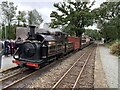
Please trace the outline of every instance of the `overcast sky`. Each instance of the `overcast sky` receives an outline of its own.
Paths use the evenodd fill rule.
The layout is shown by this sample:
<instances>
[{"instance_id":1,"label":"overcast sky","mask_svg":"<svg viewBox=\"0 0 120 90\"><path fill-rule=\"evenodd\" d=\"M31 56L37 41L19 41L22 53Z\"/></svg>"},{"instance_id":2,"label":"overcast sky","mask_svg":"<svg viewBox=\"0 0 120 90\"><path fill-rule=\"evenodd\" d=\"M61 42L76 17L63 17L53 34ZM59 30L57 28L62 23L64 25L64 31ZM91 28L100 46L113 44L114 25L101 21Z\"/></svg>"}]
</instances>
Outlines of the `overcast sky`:
<instances>
[{"instance_id":1,"label":"overcast sky","mask_svg":"<svg viewBox=\"0 0 120 90\"><path fill-rule=\"evenodd\" d=\"M53 4L56 2L64 1L62 0L8 0L6 1L10 1L14 2L14 4L18 6L18 11L21 10L21 11L24 10L26 11L35 9L41 14L44 21L44 23L49 22L50 22L50 13L54 10L56 9L53 7ZM100 4L106 0L96 0L95 5L91 8L95 8L99 7ZM0 3L3 1L5 0L0 0ZM94 0L90 0L91 2Z\"/></svg>"}]
</instances>

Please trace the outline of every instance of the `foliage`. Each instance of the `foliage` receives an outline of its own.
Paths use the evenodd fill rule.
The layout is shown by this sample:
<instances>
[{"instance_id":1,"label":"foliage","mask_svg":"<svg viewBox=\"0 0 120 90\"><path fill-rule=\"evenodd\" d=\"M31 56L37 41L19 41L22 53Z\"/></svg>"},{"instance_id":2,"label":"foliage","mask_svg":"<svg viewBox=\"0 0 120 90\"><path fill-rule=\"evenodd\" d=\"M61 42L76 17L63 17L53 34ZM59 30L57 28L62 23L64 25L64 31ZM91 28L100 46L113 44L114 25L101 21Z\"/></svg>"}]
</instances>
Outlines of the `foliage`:
<instances>
[{"instance_id":1,"label":"foliage","mask_svg":"<svg viewBox=\"0 0 120 90\"><path fill-rule=\"evenodd\" d=\"M8 37L4 37L10 39L11 37L11 33L10 35L11 30L12 26L11 28L11 22L12 24L15 19L16 12L17 8L18 7L13 5L15 4L13 2L3 1L2 4L0 4L2 12L3 22L5 25L5 27L7 23L8 26L7 31L5 28L4 31L5 29L7 34L5 35Z\"/></svg>"},{"instance_id":2,"label":"foliage","mask_svg":"<svg viewBox=\"0 0 120 90\"><path fill-rule=\"evenodd\" d=\"M120 56L120 42L117 41L117 42L111 45L110 48L110 53L113 54Z\"/></svg>"},{"instance_id":3,"label":"foliage","mask_svg":"<svg viewBox=\"0 0 120 90\"><path fill-rule=\"evenodd\" d=\"M29 25L36 25L38 28L39 26L43 21L42 17L41 16L35 8L34 10L30 11L28 11L28 21Z\"/></svg>"},{"instance_id":4,"label":"foliage","mask_svg":"<svg viewBox=\"0 0 120 90\"><path fill-rule=\"evenodd\" d=\"M15 38L15 31L16 23L15 23L17 19L17 26L27 26L27 23L29 23L29 25L36 25L38 27L43 21L42 17L41 16L36 9L32 10L33 11L28 11L28 13L24 12L26 11L19 11L17 17L16 14L17 6L15 6L13 2L3 1L0 5L0 6L2 13L2 17L1 15L2 19L2 26L1 24L2 28L2 32L1 32L3 40L4 39L9 39L13 38L11 39ZM27 14L28 14L28 18L26 18Z\"/></svg>"},{"instance_id":5,"label":"foliage","mask_svg":"<svg viewBox=\"0 0 120 90\"><path fill-rule=\"evenodd\" d=\"M67 1L69 2L56 3L55 2L54 7L57 8L58 12L56 11L52 11L51 15L49 16L53 19L51 19L52 23L51 22L50 27L55 28L59 27L57 26L63 27L63 31L64 31L70 34L75 34L77 36L81 36L81 35L84 31L84 27L86 27L93 24L93 17L94 19L93 15L94 17L93 12L92 14L90 9L93 5L94 3L93 1L91 5L89 5L89 2L83 2L80 0L76 0L73 2L71 2ZM60 13L62 14L59 14Z\"/></svg>"},{"instance_id":6,"label":"foliage","mask_svg":"<svg viewBox=\"0 0 120 90\"><path fill-rule=\"evenodd\" d=\"M15 39L16 34L15 33L16 25L11 25L9 33L8 34L9 26L5 26L3 23L2 32L1 31L2 35L2 39L6 39L6 38L5 34L9 36L9 39ZM6 30L6 34L5 32Z\"/></svg>"},{"instance_id":7,"label":"foliage","mask_svg":"<svg viewBox=\"0 0 120 90\"><path fill-rule=\"evenodd\" d=\"M119 14L120 16L119 11L120 2L105 2L101 4L100 7L100 8L95 9L94 12L95 13L97 18L96 17L96 21L98 21L98 28L102 30L100 31L103 38L105 38L105 42L109 42L113 41L117 39L120 39L120 23L119 25L120 21L120 20L119 16L120 18Z\"/></svg>"},{"instance_id":8,"label":"foliage","mask_svg":"<svg viewBox=\"0 0 120 90\"><path fill-rule=\"evenodd\" d=\"M17 17L17 22L18 22L17 26L26 26L26 19L25 15L26 17L26 12L24 11L19 11ZM24 25L20 25L21 21L23 24Z\"/></svg>"},{"instance_id":9,"label":"foliage","mask_svg":"<svg viewBox=\"0 0 120 90\"><path fill-rule=\"evenodd\" d=\"M107 23L103 25L104 28L100 31L102 31L102 35L105 39L107 43L108 42L118 39L120 39L120 23L119 25L120 21L120 18L114 18L112 19Z\"/></svg>"},{"instance_id":10,"label":"foliage","mask_svg":"<svg viewBox=\"0 0 120 90\"><path fill-rule=\"evenodd\" d=\"M8 1L3 1L1 5L0 3L1 6L2 14L5 21L5 22L10 23L13 21L16 14L17 7L16 5L15 7L13 2L9 2L8 4Z\"/></svg>"},{"instance_id":11,"label":"foliage","mask_svg":"<svg viewBox=\"0 0 120 90\"><path fill-rule=\"evenodd\" d=\"M100 34L97 30L87 29L85 31L85 35L87 35L96 40L100 40Z\"/></svg>"},{"instance_id":12,"label":"foliage","mask_svg":"<svg viewBox=\"0 0 120 90\"><path fill-rule=\"evenodd\" d=\"M0 39L2 39L2 26L0 22Z\"/></svg>"}]
</instances>

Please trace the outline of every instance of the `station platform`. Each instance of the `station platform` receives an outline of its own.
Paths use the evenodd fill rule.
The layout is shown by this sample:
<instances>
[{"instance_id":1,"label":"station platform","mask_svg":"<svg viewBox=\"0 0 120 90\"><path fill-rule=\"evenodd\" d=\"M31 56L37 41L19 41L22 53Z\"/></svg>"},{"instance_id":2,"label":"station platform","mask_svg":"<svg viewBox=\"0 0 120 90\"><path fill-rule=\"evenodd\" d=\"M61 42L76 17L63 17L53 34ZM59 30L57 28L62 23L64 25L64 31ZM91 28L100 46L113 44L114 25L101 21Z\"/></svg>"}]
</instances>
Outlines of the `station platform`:
<instances>
[{"instance_id":1,"label":"station platform","mask_svg":"<svg viewBox=\"0 0 120 90\"><path fill-rule=\"evenodd\" d=\"M95 68L94 75L94 81L95 79L94 84L94 88L120 88L120 84L118 83L119 77L119 71L118 73L119 63L120 62L118 58L118 57L111 54L110 53L110 49L104 46L104 44L100 43L98 43L98 46L96 52Z\"/></svg>"},{"instance_id":2,"label":"station platform","mask_svg":"<svg viewBox=\"0 0 120 90\"><path fill-rule=\"evenodd\" d=\"M110 49L107 48L103 46L99 46L99 50L102 64L104 72L105 72L105 74L107 82L109 88L118 88L118 67L119 63L118 65L119 62L118 57L111 54L110 53Z\"/></svg>"},{"instance_id":3,"label":"station platform","mask_svg":"<svg viewBox=\"0 0 120 90\"><path fill-rule=\"evenodd\" d=\"M17 67L17 65L13 63L12 64L12 60L14 60L12 56L5 57L4 54L1 59L1 65L0 72L2 72L11 68L16 67Z\"/></svg>"}]
</instances>

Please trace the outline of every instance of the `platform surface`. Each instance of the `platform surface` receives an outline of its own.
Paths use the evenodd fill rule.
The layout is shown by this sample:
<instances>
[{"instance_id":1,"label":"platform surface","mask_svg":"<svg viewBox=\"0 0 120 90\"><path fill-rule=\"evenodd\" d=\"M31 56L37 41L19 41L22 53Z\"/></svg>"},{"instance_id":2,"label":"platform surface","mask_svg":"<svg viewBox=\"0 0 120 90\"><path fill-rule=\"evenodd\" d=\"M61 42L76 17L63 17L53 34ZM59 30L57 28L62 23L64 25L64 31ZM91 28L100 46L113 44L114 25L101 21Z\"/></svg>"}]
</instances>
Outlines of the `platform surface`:
<instances>
[{"instance_id":1,"label":"platform surface","mask_svg":"<svg viewBox=\"0 0 120 90\"><path fill-rule=\"evenodd\" d=\"M0 72L1 72L6 70L17 66L16 64L12 63L12 60L14 60L12 56L7 56L9 57L2 56L1 61L1 67Z\"/></svg>"},{"instance_id":2,"label":"platform surface","mask_svg":"<svg viewBox=\"0 0 120 90\"><path fill-rule=\"evenodd\" d=\"M118 57L110 54L110 50L107 48L103 46L99 46L100 53L100 57L102 58L100 58L102 63L103 69L104 70L107 81L107 83L110 89L111 88L118 88L118 77L119 79L118 75L119 77L118 72L118 61L119 63Z\"/></svg>"}]
</instances>

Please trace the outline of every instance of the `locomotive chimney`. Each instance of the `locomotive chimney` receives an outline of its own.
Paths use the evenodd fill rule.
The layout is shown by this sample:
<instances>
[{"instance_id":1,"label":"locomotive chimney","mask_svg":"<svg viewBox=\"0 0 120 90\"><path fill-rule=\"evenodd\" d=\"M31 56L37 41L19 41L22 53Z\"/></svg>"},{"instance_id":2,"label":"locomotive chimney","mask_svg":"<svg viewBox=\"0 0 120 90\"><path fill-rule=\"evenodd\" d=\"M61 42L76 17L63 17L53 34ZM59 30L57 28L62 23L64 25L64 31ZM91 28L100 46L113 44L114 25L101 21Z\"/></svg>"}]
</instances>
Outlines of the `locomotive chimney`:
<instances>
[{"instance_id":1,"label":"locomotive chimney","mask_svg":"<svg viewBox=\"0 0 120 90\"><path fill-rule=\"evenodd\" d=\"M35 26L28 26L30 27L30 31L29 34L31 38L31 39L35 39Z\"/></svg>"}]
</instances>

